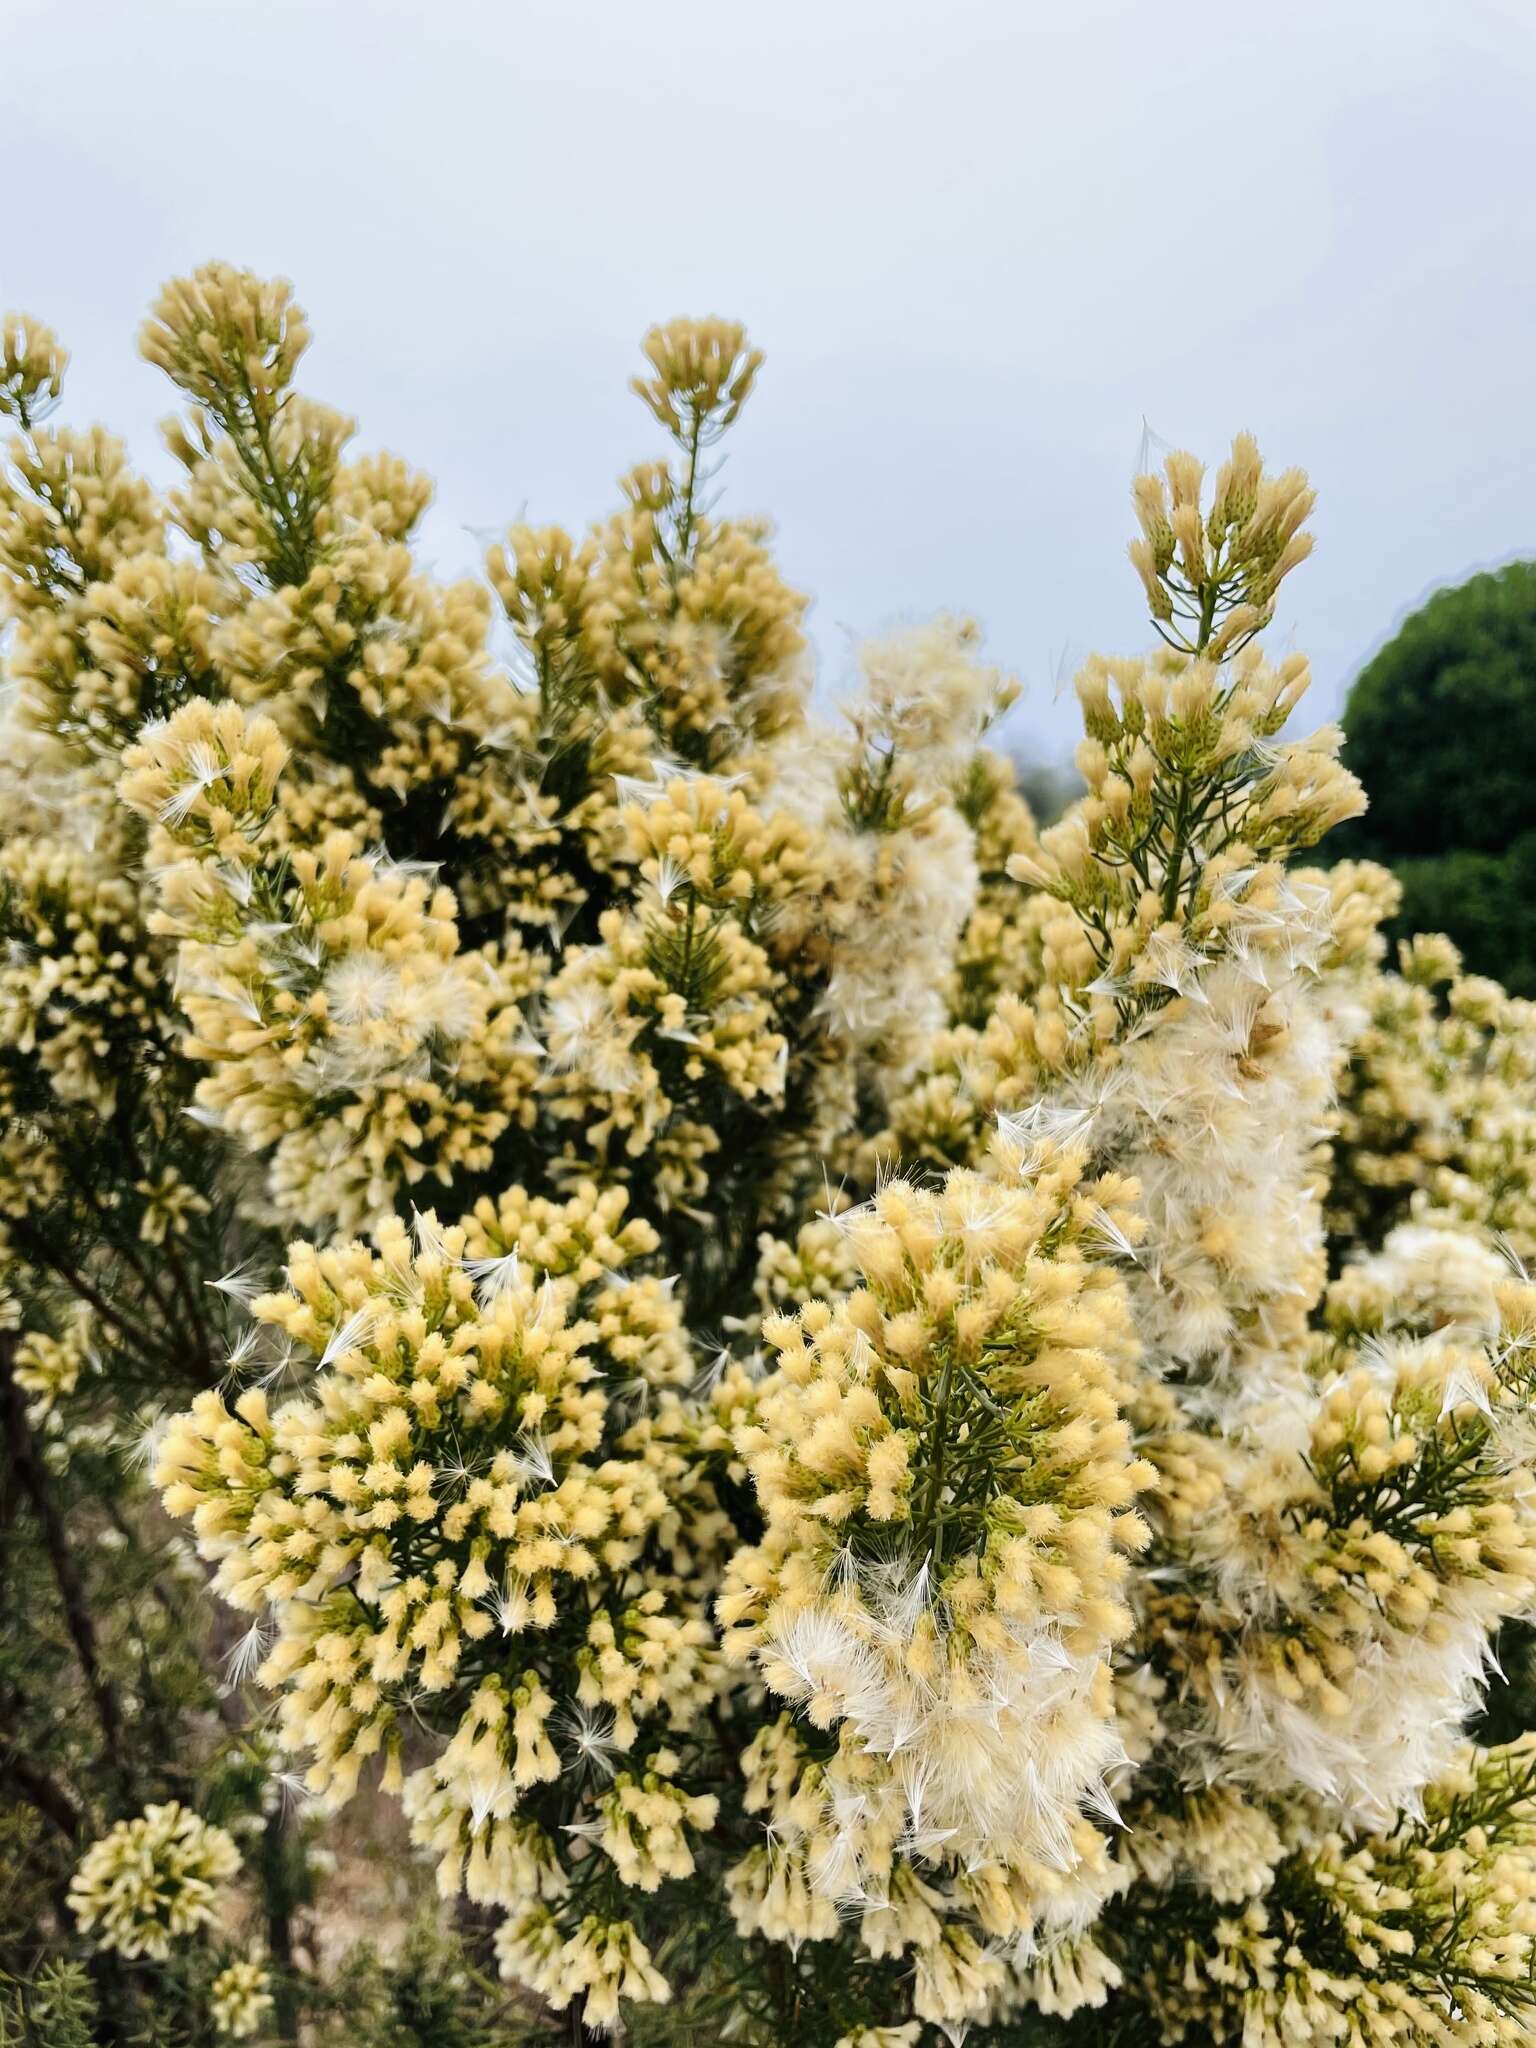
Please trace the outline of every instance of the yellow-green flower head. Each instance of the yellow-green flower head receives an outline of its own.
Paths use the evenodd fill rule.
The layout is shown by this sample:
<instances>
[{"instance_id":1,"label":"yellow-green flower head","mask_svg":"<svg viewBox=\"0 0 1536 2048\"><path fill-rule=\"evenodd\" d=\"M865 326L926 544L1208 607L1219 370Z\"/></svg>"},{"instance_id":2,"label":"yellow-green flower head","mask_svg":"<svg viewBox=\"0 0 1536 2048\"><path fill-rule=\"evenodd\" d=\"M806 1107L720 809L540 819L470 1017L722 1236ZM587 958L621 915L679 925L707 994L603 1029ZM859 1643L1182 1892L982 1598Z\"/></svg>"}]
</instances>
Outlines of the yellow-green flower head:
<instances>
[{"instance_id":1,"label":"yellow-green flower head","mask_svg":"<svg viewBox=\"0 0 1536 2048\"><path fill-rule=\"evenodd\" d=\"M216 2031L229 2039L246 2039L258 2032L274 2006L269 1974L263 1965L249 1960L237 1960L225 1966L214 1979L210 1992L209 2009Z\"/></svg>"},{"instance_id":2,"label":"yellow-green flower head","mask_svg":"<svg viewBox=\"0 0 1536 2048\"><path fill-rule=\"evenodd\" d=\"M763 359L762 352L749 348L744 328L738 323L717 319L677 319L648 331L642 345L654 373L648 378L635 377L630 384L665 429L682 441L702 422L722 430L734 421L752 388Z\"/></svg>"},{"instance_id":3,"label":"yellow-green flower head","mask_svg":"<svg viewBox=\"0 0 1536 2048\"><path fill-rule=\"evenodd\" d=\"M98 1944L129 1959L167 1960L172 1943L216 1921L222 1906L224 1889L240 1870L241 1858L231 1835L175 1802L148 1806L141 1815L118 1823L86 1852L69 1884L69 1903L79 1927Z\"/></svg>"},{"instance_id":4,"label":"yellow-green flower head","mask_svg":"<svg viewBox=\"0 0 1536 2048\"><path fill-rule=\"evenodd\" d=\"M166 285L139 334L140 353L196 400L209 405L225 399L232 391L242 393L257 419L269 418L289 383L311 336L286 280L265 280L217 261Z\"/></svg>"},{"instance_id":5,"label":"yellow-green flower head","mask_svg":"<svg viewBox=\"0 0 1536 2048\"><path fill-rule=\"evenodd\" d=\"M254 1614L270 1608L274 1628L262 1674L285 1689L281 1721L289 1748L314 1750L310 1785L336 1803L348 1796L368 1758L397 1751L402 1692L452 1696L484 1672L475 1706L499 1759L504 1735L512 1786L537 1783L558 1769L543 1727L554 1701L522 1668L510 1640L553 1627L563 1595L625 1571L653 1535L681 1534L665 1485L679 1459L662 1427L623 1423L602 1375L660 1387L686 1371L674 1304L643 1277L619 1279L613 1270L652 1241L642 1224L622 1224L623 1199L586 1186L563 1210L514 1195L464 1228L383 1226L377 1248L292 1246L285 1291L257 1299L255 1317L317 1363L307 1390L273 1408L259 1385L233 1399L207 1392L161 1434L153 1473L171 1514L189 1517L224 1598ZM698 1629L660 1614L646 1666L664 1646L675 1654L649 1700L658 1709L697 1690ZM633 1678L618 1698L631 1726L645 1692Z\"/></svg>"},{"instance_id":6,"label":"yellow-green flower head","mask_svg":"<svg viewBox=\"0 0 1536 2048\"><path fill-rule=\"evenodd\" d=\"M0 412L7 413L26 429L45 416L59 398L68 356L51 328L20 313L0 316Z\"/></svg>"},{"instance_id":7,"label":"yellow-green flower head","mask_svg":"<svg viewBox=\"0 0 1536 2048\"><path fill-rule=\"evenodd\" d=\"M763 1326L779 1360L735 1435L767 1521L763 1541L732 1559L718 1606L730 1649L753 1654L769 1687L842 1736L839 1767L868 1776L856 1809L839 1808L807 1881L833 1900L864 1882L904 1833L943 1858L995 1859L1033 1881L1053 1862L1092 1861L1096 1836L1078 1810L1102 1772L1122 1756L1112 1725L1107 1651L1129 1633L1128 1558L1147 1538L1132 1503L1151 1471L1134 1459L1122 1410L1135 1353L1123 1288L1094 1250L1129 1223L1125 1185L1084 1183L1082 1157L1045 1147L1000 1179L957 1170L935 1191L893 1181L865 1209L837 1220L864 1283L839 1305L816 1302Z\"/></svg>"}]
</instances>

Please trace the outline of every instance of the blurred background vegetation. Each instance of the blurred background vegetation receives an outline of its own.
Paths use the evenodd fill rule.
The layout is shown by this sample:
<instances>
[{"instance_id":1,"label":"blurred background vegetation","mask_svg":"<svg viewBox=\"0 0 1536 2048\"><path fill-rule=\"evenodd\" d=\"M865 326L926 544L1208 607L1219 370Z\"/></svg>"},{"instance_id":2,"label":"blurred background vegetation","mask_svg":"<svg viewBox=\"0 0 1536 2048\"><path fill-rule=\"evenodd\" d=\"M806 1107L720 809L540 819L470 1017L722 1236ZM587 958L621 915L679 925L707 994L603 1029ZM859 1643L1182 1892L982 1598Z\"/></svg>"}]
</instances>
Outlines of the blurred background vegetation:
<instances>
[{"instance_id":1,"label":"blurred background vegetation","mask_svg":"<svg viewBox=\"0 0 1536 2048\"><path fill-rule=\"evenodd\" d=\"M1458 944L1469 970L1497 977L1513 994L1536 997L1536 681L1536 562L1521 561L1436 592L1364 666L1351 689L1342 720L1347 736L1344 758L1366 787L1371 806L1366 816L1341 828L1328 842L1338 858L1367 856L1391 867L1404 888L1403 906L1392 935L1442 930Z\"/></svg>"},{"instance_id":2,"label":"blurred background vegetation","mask_svg":"<svg viewBox=\"0 0 1536 2048\"><path fill-rule=\"evenodd\" d=\"M1403 904L1389 936L1443 931L1457 944L1469 969L1498 979L1515 995L1536 996L1536 562L1519 561L1435 592L1366 663L1351 688L1342 719L1347 736L1344 758L1365 785L1371 809L1333 834L1328 845L1342 858L1366 857L1390 866L1403 887ZM1477 1733L1482 1742L1503 1742L1536 1725L1536 1627L1511 1623L1496 1646L1500 1662Z\"/></svg>"}]
</instances>

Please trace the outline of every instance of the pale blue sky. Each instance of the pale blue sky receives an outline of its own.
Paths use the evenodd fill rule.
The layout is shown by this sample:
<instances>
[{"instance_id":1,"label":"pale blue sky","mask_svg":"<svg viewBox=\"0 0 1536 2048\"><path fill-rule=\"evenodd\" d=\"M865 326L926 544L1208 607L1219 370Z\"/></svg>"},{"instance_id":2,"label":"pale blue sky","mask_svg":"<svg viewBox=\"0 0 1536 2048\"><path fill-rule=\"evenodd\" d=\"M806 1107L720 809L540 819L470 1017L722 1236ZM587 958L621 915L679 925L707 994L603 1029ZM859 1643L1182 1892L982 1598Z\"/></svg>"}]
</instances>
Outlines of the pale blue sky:
<instances>
[{"instance_id":1,"label":"pale blue sky","mask_svg":"<svg viewBox=\"0 0 1536 2048\"><path fill-rule=\"evenodd\" d=\"M1536 0L1295 0L1276 10L1213 1L775 0L636 6L632 0L334 0L0 2L0 125L11 175L0 253L0 300L51 320L74 352L68 416L104 418L154 475L168 472L155 430L170 391L133 353L133 330L161 278L213 255L293 277L317 334L304 382L438 479L425 550L440 569L469 567L484 533L519 515L577 524L609 507L615 473L654 448L649 420L624 388L644 326L679 311L741 316L769 358L725 475L731 505L773 515L787 573L815 596L814 630L832 680L845 661L845 635L944 606L972 610L1029 689L1012 723L1033 752L1064 753L1076 723L1057 686L1088 647L1133 651L1147 638L1124 549L1142 423L1213 460L1248 425L1274 464L1308 466L1321 493L1318 556L1286 586L1278 637L1314 656L1316 715L1331 715L1362 656L1434 584L1535 548Z\"/></svg>"}]
</instances>

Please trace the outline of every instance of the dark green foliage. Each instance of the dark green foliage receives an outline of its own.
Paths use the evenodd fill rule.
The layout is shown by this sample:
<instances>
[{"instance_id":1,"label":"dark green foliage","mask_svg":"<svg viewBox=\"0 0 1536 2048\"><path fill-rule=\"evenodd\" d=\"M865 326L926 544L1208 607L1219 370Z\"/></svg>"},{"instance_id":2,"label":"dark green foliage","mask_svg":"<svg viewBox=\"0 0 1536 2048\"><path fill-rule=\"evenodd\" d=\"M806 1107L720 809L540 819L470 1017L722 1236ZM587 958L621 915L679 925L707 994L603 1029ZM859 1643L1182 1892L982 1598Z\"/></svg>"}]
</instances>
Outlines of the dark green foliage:
<instances>
[{"instance_id":1,"label":"dark green foliage","mask_svg":"<svg viewBox=\"0 0 1536 2048\"><path fill-rule=\"evenodd\" d=\"M1397 933L1444 931L1454 938L1471 970L1498 978L1514 995L1536 996L1536 830L1513 838L1505 855L1464 850L1437 857L1396 859L1391 865L1403 889L1403 906L1392 930ZM1534 698L1527 718L1536 722L1536 702Z\"/></svg>"},{"instance_id":2,"label":"dark green foliage","mask_svg":"<svg viewBox=\"0 0 1536 2048\"><path fill-rule=\"evenodd\" d=\"M473 1946L426 1918L411 1929L397 1951L386 1959L368 1945L351 1952L332 1985L316 1995L313 2023L317 2048L512 2048L547 2032L534 2007L497 1983L494 1976L472 1959Z\"/></svg>"},{"instance_id":3,"label":"dark green foliage","mask_svg":"<svg viewBox=\"0 0 1536 2048\"><path fill-rule=\"evenodd\" d=\"M0 2048L93 2048L98 2036L95 2030L96 2004L86 1971L74 1962L47 1964L30 1984L0 1984Z\"/></svg>"},{"instance_id":4,"label":"dark green foliage","mask_svg":"<svg viewBox=\"0 0 1536 2048\"><path fill-rule=\"evenodd\" d=\"M1536 1726L1536 1625L1526 1622L1510 1622L1500 1631L1495 1648L1499 1669L1490 1684L1485 1704L1470 1733L1481 1744L1511 1742Z\"/></svg>"},{"instance_id":5,"label":"dark green foliage","mask_svg":"<svg viewBox=\"0 0 1536 2048\"><path fill-rule=\"evenodd\" d=\"M1495 976L1516 994L1536 994L1536 834L1532 827L1532 788L1536 778L1536 563L1519 562L1436 593L1364 667L1352 688L1343 718L1347 738L1344 759L1365 785L1371 806L1367 816L1340 829L1329 845L1339 856L1375 858L1394 868L1406 892L1396 931L1444 930L1460 945L1470 970Z\"/></svg>"}]
</instances>

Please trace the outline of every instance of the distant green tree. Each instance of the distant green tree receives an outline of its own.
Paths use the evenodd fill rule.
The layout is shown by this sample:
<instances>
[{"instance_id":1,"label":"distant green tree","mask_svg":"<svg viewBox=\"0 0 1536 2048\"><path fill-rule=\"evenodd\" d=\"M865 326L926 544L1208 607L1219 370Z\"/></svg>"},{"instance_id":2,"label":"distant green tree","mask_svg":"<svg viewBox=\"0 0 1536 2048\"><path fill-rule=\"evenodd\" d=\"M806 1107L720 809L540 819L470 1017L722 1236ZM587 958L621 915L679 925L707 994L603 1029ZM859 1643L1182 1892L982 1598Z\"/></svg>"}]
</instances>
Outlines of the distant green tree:
<instances>
[{"instance_id":1,"label":"distant green tree","mask_svg":"<svg viewBox=\"0 0 1536 2048\"><path fill-rule=\"evenodd\" d=\"M1519 562L1436 593L1361 670L1342 715L1347 737L1345 759L1368 790L1370 811L1335 835L1340 854L1376 858L1393 867L1405 891L1399 931L1442 930L1455 939L1471 969L1495 976L1516 994L1536 995L1536 627L1536 562Z\"/></svg>"}]
</instances>

